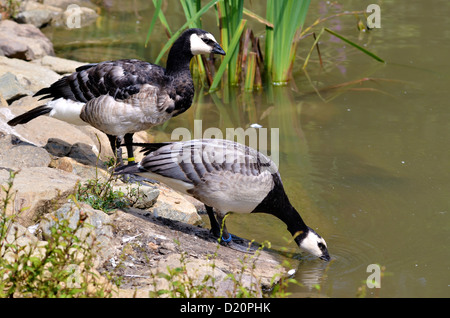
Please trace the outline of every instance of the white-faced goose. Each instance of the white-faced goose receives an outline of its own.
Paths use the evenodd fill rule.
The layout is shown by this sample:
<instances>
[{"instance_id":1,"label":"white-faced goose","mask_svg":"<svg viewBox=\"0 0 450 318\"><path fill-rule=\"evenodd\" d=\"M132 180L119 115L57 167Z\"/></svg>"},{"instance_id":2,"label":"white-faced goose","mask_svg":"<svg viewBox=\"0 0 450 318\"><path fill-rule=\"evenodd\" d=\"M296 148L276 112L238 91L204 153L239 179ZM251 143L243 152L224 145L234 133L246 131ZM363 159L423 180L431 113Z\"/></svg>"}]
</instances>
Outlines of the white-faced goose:
<instances>
[{"instance_id":1,"label":"white-faced goose","mask_svg":"<svg viewBox=\"0 0 450 318\"><path fill-rule=\"evenodd\" d=\"M116 170L116 174L134 174L162 182L176 190L194 197L205 204L211 224L212 233L219 238L222 229L222 241L233 245L231 236L222 222L226 214L230 212L243 213L253 213L260 212L272 214L284 222L300 248L324 260L330 260L325 240L312 229L306 225L299 214L289 201L288 197L284 190L280 175L274 162L256 150L235 142L221 139L203 139L180 142L147 144L138 144L146 150L145 157L135 166L124 166ZM214 214L215 210L217 219Z\"/></svg>"},{"instance_id":2,"label":"white-faced goose","mask_svg":"<svg viewBox=\"0 0 450 318\"><path fill-rule=\"evenodd\" d=\"M189 67L191 58L195 55L212 53L225 55L225 53L212 34L200 29L188 29L181 34L169 51L166 68L146 62L134 59L127 59L90 64L77 68L75 72L58 80L49 87L41 89L33 96L41 96L41 99L52 98L52 100L12 119L7 123L12 126L24 124L41 115L45 115L77 125L90 125L107 134L114 154L117 150L118 159L122 163L120 147L123 138L126 144L132 144L132 137L135 132L146 130L186 111L191 105L194 94L194 86ZM134 163L133 150L131 146L127 146L129 163Z\"/></svg>"}]
</instances>

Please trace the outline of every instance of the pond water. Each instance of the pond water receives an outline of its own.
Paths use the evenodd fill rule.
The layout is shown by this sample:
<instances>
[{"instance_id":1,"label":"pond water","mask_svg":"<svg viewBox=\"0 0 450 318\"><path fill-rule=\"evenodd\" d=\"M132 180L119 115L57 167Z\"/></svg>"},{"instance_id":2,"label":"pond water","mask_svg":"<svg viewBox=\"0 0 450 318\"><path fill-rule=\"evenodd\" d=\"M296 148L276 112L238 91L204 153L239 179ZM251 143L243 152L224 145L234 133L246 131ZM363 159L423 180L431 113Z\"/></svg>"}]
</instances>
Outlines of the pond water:
<instances>
[{"instance_id":1,"label":"pond water","mask_svg":"<svg viewBox=\"0 0 450 318\"><path fill-rule=\"evenodd\" d=\"M319 67L317 55L313 55L306 74L300 67L314 39L308 37L300 44L292 83L286 87L275 87L251 94L234 89L209 95L198 87L194 104L186 113L151 131L157 141L169 141L174 128L185 127L194 132L194 120L202 120L202 130L216 126L224 132L226 128L246 127L255 122L268 129L277 128L279 132L279 168L288 195L306 222L326 239L332 259L329 264L307 256L291 259L297 270L295 277L303 286L291 286L292 297L357 297L362 291L366 297L450 297L450 112L449 108L450 66L450 2L443 0L427 1L412 0L408 1L385 1L381 3L381 28L358 34L355 16L343 16L323 23L382 57L388 63L382 64L326 34L321 39L320 48L324 65ZM142 47L153 11L149 1L120 1L121 6L110 0L111 7L103 12L97 24L76 30L49 28L43 30L54 41L57 55L88 62L134 57L150 61L155 59L166 38L161 29L155 29L149 48ZM259 241L271 241L273 250L298 252L282 222L269 215L231 215L227 221L229 230L234 234ZM338 8L325 1L314 1L308 13L307 26L320 16L333 14ZM378 264L382 269L380 288L368 288L366 280L372 272L366 272L369 264ZM169 1L171 10L166 11L169 21L174 20L173 31L185 21L181 8L177 2ZM371 1L342 1L341 10L364 10ZM204 20L204 28L218 35L213 14ZM258 36L263 34L263 27L256 22L249 21ZM252 2L251 9L264 16L264 9Z\"/></svg>"}]
</instances>

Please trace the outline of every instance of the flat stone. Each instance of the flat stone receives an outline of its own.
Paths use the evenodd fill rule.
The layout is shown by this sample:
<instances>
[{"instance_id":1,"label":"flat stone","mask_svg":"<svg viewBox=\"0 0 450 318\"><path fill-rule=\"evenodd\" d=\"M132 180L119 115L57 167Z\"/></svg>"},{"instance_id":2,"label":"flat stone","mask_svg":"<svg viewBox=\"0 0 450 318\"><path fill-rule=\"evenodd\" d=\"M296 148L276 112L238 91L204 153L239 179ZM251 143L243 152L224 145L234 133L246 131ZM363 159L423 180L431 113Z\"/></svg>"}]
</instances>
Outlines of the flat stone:
<instances>
[{"instance_id":1,"label":"flat stone","mask_svg":"<svg viewBox=\"0 0 450 318\"><path fill-rule=\"evenodd\" d=\"M20 59L14 58L9 58L4 56L0 56L0 77L6 73L11 73L15 75L18 81L23 88L30 91L34 93L43 88L49 86L56 81L61 78L61 76L48 68L35 63L31 63Z\"/></svg>"},{"instance_id":2,"label":"flat stone","mask_svg":"<svg viewBox=\"0 0 450 318\"><path fill-rule=\"evenodd\" d=\"M48 68L59 74L66 74L75 72L76 68L80 67L87 64L87 63L80 62L62 58L48 55L46 56L45 56L40 59L34 60L33 63L36 63Z\"/></svg>"},{"instance_id":3,"label":"flat stone","mask_svg":"<svg viewBox=\"0 0 450 318\"><path fill-rule=\"evenodd\" d=\"M0 23L0 48L5 56L12 58L16 58L24 60L32 60L48 55L55 55L52 43L37 27L31 24L20 24L10 20L2 20Z\"/></svg>"}]
</instances>

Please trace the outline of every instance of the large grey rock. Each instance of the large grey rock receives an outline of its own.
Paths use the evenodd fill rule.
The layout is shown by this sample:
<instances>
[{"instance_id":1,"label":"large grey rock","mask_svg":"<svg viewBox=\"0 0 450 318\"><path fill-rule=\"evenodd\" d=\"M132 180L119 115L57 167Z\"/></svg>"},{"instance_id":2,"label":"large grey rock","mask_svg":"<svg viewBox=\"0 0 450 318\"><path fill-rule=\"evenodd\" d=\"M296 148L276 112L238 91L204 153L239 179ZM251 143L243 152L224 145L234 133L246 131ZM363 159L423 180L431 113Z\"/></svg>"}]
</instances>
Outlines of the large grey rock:
<instances>
[{"instance_id":1,"label":"large grey rock","mask_svg":"<svg viewBox=\"0 0 450 318\"><path fill-rule=\"evenodd\" d=\"M51 23L52 19L64 11L60 8L34 1L23 1L15 20L20 23L31 24L39 28Z\"/></svg>"},{"instance_id":2,"label":"large grey rock","mask_svg":"<svg viewBox=\"0 0 450 318\"><path fill-rule=\"evenodd\" d=\"M42 57L46 55L55 55L52 43L37 27L31 24L20 24L10 20L2 20L0 23L0 50L2 50L4 55L11 58L16 58L26 60L31 60Z\"/></svg>"},{"instance_id":3,"label":"large grey rock","mask_svg":"<svg viewBox=\"0 0 450 318\"><path fill-rule=\"evenodd\" d=\"M53 71L47 67L44 67L36 63L32 63L24 61L20 59L12 58L8 58L4 56L0 56L0 76L1 76L9 72L15 75L20 85L25 89L30 91L34 93L43 88L49 86L56 81L61 78L61 75ZM0 35L0 44L1 42L1 33Z\"/></svg>"},{"instance_id":4,"label":"large grey rock","mask_svg":"<svg viewBox=\"0 0 450 318\"><path fill-rule=\"evenodd\" d=\"M69 195L74 194L80 178L74 174L59 170L45 167L30 167L21 169L16 175L13 181L12 192L14 195L6 210L7 215L17 214L17 219L20 224L26 227L32 225L37 221L45 214L59 207L61 204L66 202ZM2 185L6 184L6 179L2 178ZM3 191L0 195L3 199L4 194Z\"/></svg>"},{"instance_id":5,"label":"large grey rock","mask_svg":"<svg viewBox=\"0 0 450 318\"><path fill-rule=\"evenodd\" d=\"M49 154L45 149L23 142L14 136L12 135L7 135L1 136L0 134L0 167L10 169L15 171L29 167L47 167L50 163L51 159Z\"/></svg>"}]
</instances>

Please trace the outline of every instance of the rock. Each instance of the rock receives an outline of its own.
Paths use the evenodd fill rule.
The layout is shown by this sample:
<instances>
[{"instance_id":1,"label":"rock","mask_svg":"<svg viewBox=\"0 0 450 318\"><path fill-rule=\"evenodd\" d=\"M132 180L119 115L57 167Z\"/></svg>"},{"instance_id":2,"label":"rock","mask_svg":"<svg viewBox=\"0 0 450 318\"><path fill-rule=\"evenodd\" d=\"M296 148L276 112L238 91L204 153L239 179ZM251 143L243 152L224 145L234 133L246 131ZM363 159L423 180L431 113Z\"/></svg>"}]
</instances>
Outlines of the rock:
<instances>
[{"instance_id":1,"label":"rock","mask_svg":"<svg viewBox=\"0 0 450 318\"><path fill-rule=\"evenodd\" d=\"M33 62L50 69L59 74L66 74L75 72L76 68L77 68L81 66L86 65L86 63L70 60L53 56L48 55L38 59L34 60Z\"/></svg>"},{"instance_id":2,"label":"rock","mask_svg":"<svg viewBox=\"0 0 450 318\"><path fill-rule=\"evenodd\" d=\"M12 58L16 58L24 60L31 60L42 57L46 55L55 55L51 41L36 27L30 24L19 24L11 20L2 20L0 23L0 48L5 56Z\"/></svg>"},{"instance_id":3,"label":"rock","mask_svg":"<svg viewBox=\"0 0 450 318\"><path fill-rule=\"evenodd\" d=\"M31 167L47 167L50 163L51 159L48 153L45 149L28 144L11 135L6 135L2 137L0 135L0 149L3 149L0 153L0 167L11 169L16 171L20 169Z\"/></svg>"},{"instance_id":4,"label":"rock","mask_svg":"<svg viewBox=\"0 0 450 318\"><path fill-rule=\"evenodd\" d=\"M105 212L96 210L84 203L75 204L72 201L61 206L58 210L46 214L40 221L39 227L42 231L43 238L48 241L52 237L51 228L54 227L63 220L67 220L69 228L74 229L79 228L75 234L81 241L94 248L93 253L105 260L113 255L113 249L111 243L113 233L113 229L111 221L109 217ZM80 220L83 224L79 224Z\"/></svg>"},{"instance_id":5,"label":"rock","mask_svg":"<svg viewBox=\"0 0 450 318\"><path fill-rule=\"evenodd\" d=\"M26 226L32 225L42 217L46 213L66 202L69 195L75 193L80 178L76 175L59 170L46 167L31 167L21 169L16 175L13 181L12 193L14 193L14 197L12 201L8 206L6 210L7 215L17 214L17 220L21 225ZM0 196L3 197L5 193L1 192Z\"/></svg>"},{"instance_id":6,"label":"rock","mask_svg":"<svg viewBox=\"0 0 450 318\"><path fill-rule=\"evenodd\" d=\"M15 19L19 23L31 24L39 28L51 23L52 19L62 13L63 10L60 8L48 5L33 1L25 1Z\"/></svg>"},{"instance_id":7,"label":"rock","mask_svg":"<svg viewBox=\"0 0 450 318\"><path fill-rule=\"evenodd\" d=\"M140 185L135 183L125 184L121 183L121 184L113 186L113 191L120 191L129 197L135 199L135 204L134 202L132 206L139 209L148 209L152 207L155 203L160 193L159 187L154 186Z\"/></svg>"},{"instance_id":8,"label":"rock","mask_svg":"<svg viewBox=\"0 0 450 318\"><path fill-rule=\"evenodd\" d=\"M186 200L184 196L173 190L163 185L160 185L160 194L157 201L154 206L152 211L155 217L160 217L185 223L193 225L197 225L202 223L201 219L197 212L197 210L193 204Z\"/></svg>"},{"instance_id":9,"label":"rock","mask_svg":"<svg viewBox=\"0 0 450 318\"><path fill-rule=\"evenodd\" d=\"M47 150L47 152L55 156L62 157L66 156L70 153L72 146L73 145L61 139L57 138L50 138L47 140L47 144L43 147Z\"/></svg>"},{"instance_id":10,"label":"rock","mask_svg":"<svg viewBox=\"0 0 450 318\"><path fill-rule=\"evenodd\" d=\"M16 76L10 72L7 72L0 76L0 95L9 103L22 97L28 95L32 95L32 92L24 88L19 82Z\"/></svg>"},{"instance_id":11,"label":"rock","mask_svg":"<svg viewBox=\"0 0 450 318\"><path fill-rule=\"evenodd\" d=\"M81 163L87 165L96 166L100 168L106 168L106 167L102 160L99 160L98 155L98 150L92 145L84 143L76 142L71 147L69 152L67 156L72 158Z\"/></svg>"},{"instance_id":12,"label":"rock","mask_svg":"<svg viewBox=\"0 0 450 318\"><path fill-rule=\"evenodd\" d=\"M32 92L36 92L41 89L49 86L56 81L62 77L55 72L49 69L38 64L34 63L27 62L20 59L12 58L8 58L0 55L0 76L1 76L8 72L14 74L17 78L19 83L23 88ZM1 43L1 34L0 36L0 45Z\"/></svg>"}]
</instances>

